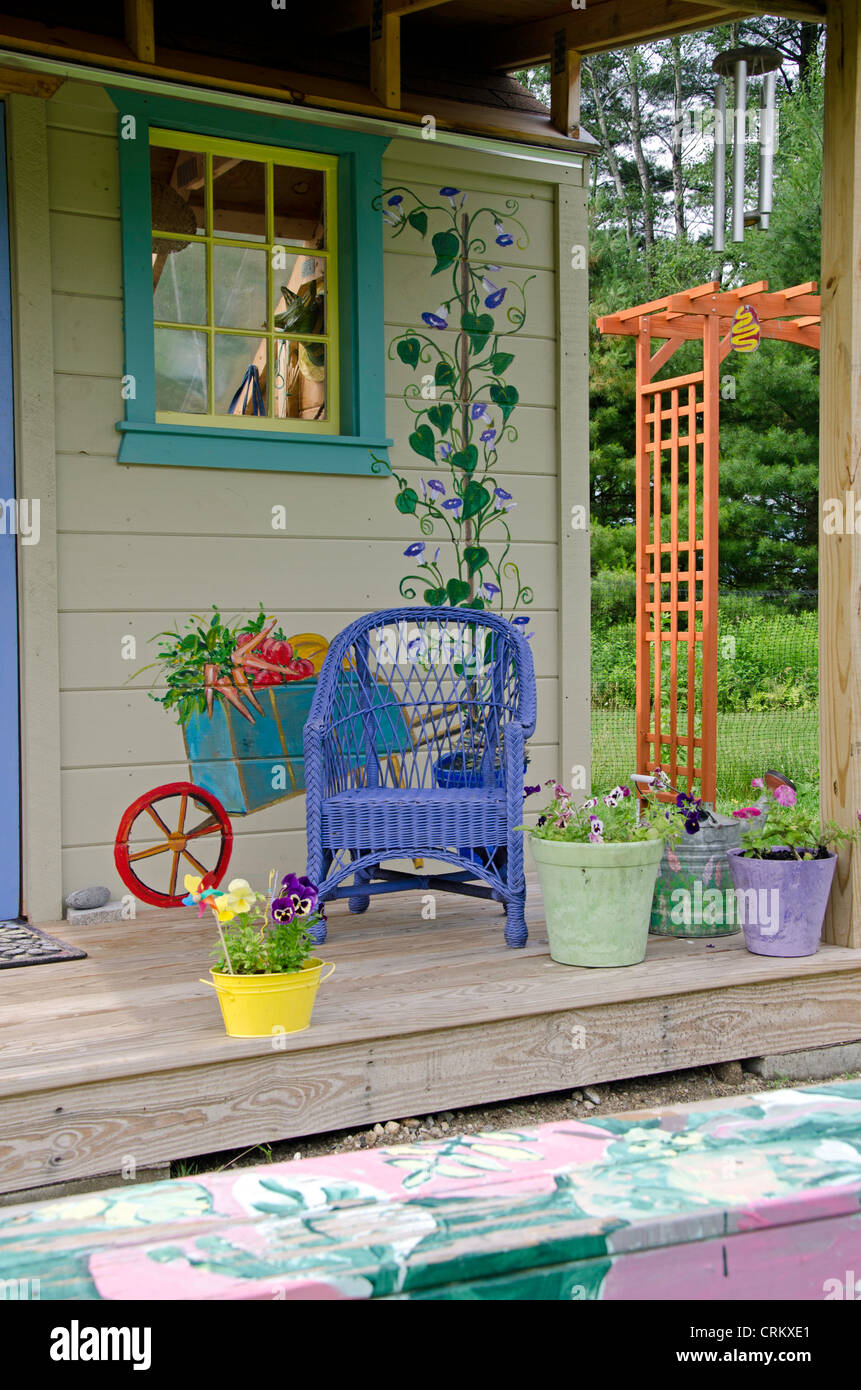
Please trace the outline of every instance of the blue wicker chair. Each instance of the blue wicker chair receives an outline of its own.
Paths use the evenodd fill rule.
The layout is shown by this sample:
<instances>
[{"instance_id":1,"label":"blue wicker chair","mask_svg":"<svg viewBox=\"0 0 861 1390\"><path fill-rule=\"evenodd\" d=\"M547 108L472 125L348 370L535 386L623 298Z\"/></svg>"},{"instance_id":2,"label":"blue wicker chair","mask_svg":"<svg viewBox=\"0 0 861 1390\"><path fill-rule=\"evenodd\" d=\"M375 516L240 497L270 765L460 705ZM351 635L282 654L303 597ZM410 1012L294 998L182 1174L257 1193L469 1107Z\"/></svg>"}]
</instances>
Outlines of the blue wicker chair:
<instances>
[{"instance_id":1,"label":"blue wicker chair","mask_svg":"<svg viewBox=\"0 0 861 1390\"><path fill-rule=\"evenodd\" d=\"M500 900L508 913L504 939L510 947L522 947L527 939L522 837L524 745L536 725L536 692L531 650L518 629L506 620L484 611L446 608L400 608L364 616L339 634L328 649L304 732L307 813L308 877L319 886L322 903L346 896L351 912L365 912L372 895L418 887ZM450 872L418 874L383 868L383 860L411 860L420 868L424 857L454 866ZM315 935L325 940L323 923Z\"/></svg>"}]
</instances>

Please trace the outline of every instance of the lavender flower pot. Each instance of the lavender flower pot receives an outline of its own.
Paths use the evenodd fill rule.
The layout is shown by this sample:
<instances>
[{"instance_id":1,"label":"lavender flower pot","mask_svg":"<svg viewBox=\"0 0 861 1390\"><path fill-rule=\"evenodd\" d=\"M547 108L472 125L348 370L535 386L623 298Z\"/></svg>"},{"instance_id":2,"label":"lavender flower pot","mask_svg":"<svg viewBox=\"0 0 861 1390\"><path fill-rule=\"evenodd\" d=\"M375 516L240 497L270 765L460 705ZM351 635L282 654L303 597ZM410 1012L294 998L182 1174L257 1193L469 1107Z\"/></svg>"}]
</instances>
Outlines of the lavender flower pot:
<instances>
[{"instance_id":1,"label":"lavender flower pot","mask_svg":"<svg viewBox=\"0 0 861 1390\"><path fill-rule=\"evenodd\" d=\"M795 957L814 955L817 950L836 864L836 855L830 852L826 859L804 860L771 860L742 857L742 849L732 849L727 853L736 893L736 909L742 925L746 947L752 953L770 956Z\"/></svg>"}]
</instances>

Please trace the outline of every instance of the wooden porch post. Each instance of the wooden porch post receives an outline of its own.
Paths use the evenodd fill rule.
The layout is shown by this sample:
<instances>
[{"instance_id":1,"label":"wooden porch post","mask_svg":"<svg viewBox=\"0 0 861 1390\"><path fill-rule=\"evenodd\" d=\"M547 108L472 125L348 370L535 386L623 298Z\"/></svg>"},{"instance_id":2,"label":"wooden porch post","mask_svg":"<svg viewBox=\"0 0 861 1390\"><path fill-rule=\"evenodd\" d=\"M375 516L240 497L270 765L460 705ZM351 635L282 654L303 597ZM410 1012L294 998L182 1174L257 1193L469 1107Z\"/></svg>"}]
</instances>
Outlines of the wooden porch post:
<instances>
[{"instance_id":1,"label":"wooden porch post","mask_svg":"<svg viewBox=\"0 0 861 1390\"><path fill-rule=\"evenodd\" d=\"M826 70L821 291L822 297L820 466L820 519L826 499L838 499L845 515L851 506L852 514L842 534L825 535L820 524L819 555L820 787L822 817L851 827L861 803L861 532L855 527L853 491L861 484L861 175L861 31L858 0L829 0ZM861 948L861 847L840 854L825 929L826 941Z\"/></svg>"}]
</instances>

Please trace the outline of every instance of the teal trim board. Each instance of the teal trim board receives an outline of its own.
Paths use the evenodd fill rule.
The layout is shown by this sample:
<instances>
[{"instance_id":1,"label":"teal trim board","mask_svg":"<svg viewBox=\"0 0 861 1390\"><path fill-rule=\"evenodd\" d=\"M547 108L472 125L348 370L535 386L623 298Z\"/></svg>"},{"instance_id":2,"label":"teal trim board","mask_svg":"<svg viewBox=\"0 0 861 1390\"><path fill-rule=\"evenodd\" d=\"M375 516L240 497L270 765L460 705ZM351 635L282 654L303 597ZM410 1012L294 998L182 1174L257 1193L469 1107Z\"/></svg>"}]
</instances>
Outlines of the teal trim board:
<instances>
[{"instance_id":1,"label":"teal trim board","mask_svg":"<svg viewBox=\"0 0 861 1390\"><path fill-rule=\"evenodd\" d=\"M17 580L18 506L16 499L14 440L13 373L8 218L5 143L5 107L0 102L0 517L4 521L0 533L0 918L17 918L20 908L20 791Z\"/></svg>"},{"instance_id":2,"label":"teal trim board","mask_svg":"<svg viewBox=\"0 0 861 1390\"><path fill-rule=\"evenodd\" d=\"M236 111L161 96L108 88L108 93L118 111L124 303L126 417L116 425L122 436L118 456L120 463L368 475L376 473L370 450L384 452L391 443L385 428L385 351L381 220L371 204L382 188L381 162L389 137L319 126L251 111ZM340 407L340 433L336 435L197 424L164 423L156 419L152 267L149 126L226 139L337 156Z\"/></svg>"}]
</instances>

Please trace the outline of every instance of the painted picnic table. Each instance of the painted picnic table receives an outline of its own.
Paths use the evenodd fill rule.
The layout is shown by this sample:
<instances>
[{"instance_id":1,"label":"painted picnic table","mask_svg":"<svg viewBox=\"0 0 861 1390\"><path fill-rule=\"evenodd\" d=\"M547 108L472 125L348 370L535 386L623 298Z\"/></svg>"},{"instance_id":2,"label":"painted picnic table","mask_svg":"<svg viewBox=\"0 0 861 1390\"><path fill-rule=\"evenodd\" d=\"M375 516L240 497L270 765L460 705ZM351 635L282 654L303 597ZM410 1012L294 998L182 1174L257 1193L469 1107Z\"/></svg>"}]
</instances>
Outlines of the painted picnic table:
<instances>
[{"instance_id":1,"label":"painted picnic table","mask_svg":"<svg viewBox=\"0 0 861 1390\"><path fill-rule=\"evenodd\" d=\"M0 1211L0 1277L39 1280L41 1299L542 1299L822 1299L834 1293L861 1265L861 1082L847 1082L630 1115L553 1123L530 1130L495 1131L114 1189Z\"/></svg>"}]
</instances>

